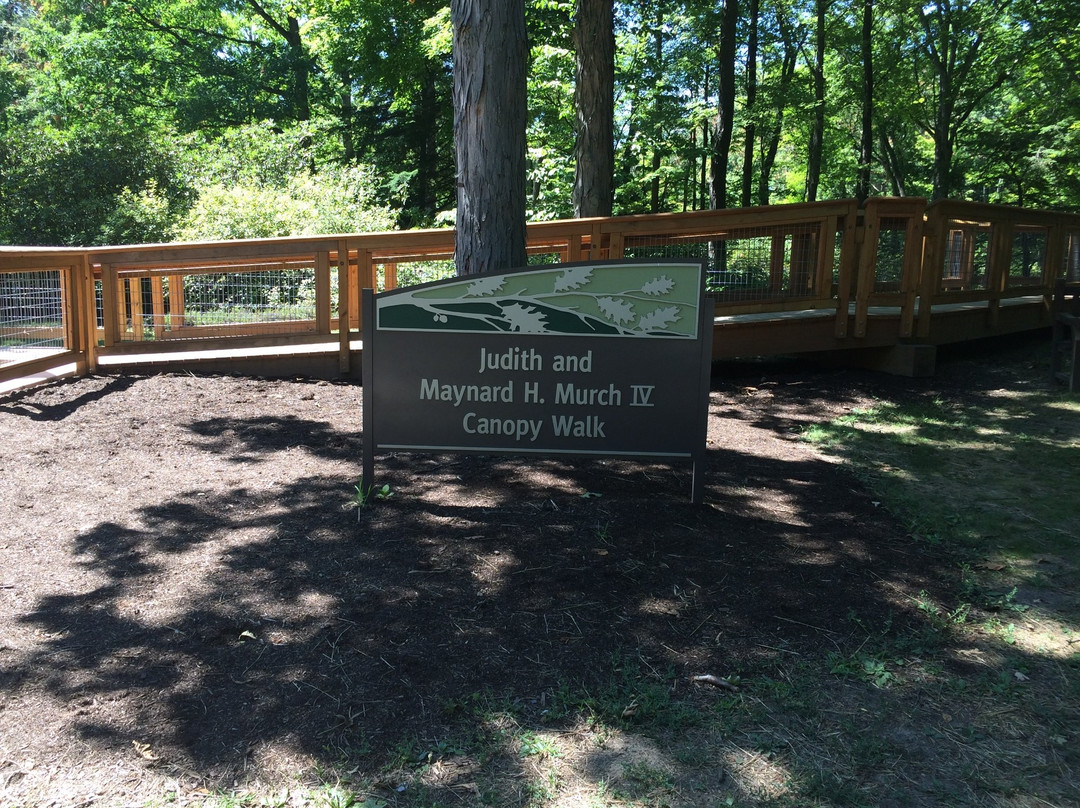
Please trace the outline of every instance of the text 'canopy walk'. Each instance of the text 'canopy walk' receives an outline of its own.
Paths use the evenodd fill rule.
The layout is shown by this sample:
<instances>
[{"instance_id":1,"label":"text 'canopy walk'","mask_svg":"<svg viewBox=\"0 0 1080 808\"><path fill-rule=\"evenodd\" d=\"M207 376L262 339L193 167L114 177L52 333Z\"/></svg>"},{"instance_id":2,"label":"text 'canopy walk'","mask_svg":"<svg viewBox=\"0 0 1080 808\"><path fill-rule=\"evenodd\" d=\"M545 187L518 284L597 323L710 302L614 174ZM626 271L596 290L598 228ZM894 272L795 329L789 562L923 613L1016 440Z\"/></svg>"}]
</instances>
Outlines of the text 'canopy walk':
<instances>
[{"instance_id":1,"label":"text 'canopy walk'","mask_svg":"<svg viewBox=\"0 0 1080 808\"><path fill-rule=\"evenodd\" d=\"M704 296L705 265L701 262L624 261L544 266L438 282L379 294L365 291L364 330L364 480L371 484L376 452L410 451L642 457L691 460L694 464L693 501L701 501L711 351L712 308Z\"/></svg>"}]
</instances>

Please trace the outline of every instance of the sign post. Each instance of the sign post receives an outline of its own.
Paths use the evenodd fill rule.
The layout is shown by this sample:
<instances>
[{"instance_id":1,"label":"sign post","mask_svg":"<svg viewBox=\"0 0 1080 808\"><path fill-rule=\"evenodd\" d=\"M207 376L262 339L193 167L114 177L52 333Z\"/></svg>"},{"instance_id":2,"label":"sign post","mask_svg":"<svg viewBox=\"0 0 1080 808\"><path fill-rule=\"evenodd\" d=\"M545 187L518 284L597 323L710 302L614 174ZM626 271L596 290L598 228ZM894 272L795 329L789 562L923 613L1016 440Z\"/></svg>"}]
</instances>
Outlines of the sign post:
<instances>
[{"instance_id":1,"label":"sign post","mask_svg":"<svg viewBox=\"0 0 1080 808\"><path fill-rule=\"evenodd\" d=\"M690 459L694 466L692 501L702 501L712 337L712 310L704 296L704 264L698 260L599 262L545 265L495 274L467 276L377 294L363 290L363 472L365 484L372 484L375 453L392 451Z\"/></svg>"}]
</instances>

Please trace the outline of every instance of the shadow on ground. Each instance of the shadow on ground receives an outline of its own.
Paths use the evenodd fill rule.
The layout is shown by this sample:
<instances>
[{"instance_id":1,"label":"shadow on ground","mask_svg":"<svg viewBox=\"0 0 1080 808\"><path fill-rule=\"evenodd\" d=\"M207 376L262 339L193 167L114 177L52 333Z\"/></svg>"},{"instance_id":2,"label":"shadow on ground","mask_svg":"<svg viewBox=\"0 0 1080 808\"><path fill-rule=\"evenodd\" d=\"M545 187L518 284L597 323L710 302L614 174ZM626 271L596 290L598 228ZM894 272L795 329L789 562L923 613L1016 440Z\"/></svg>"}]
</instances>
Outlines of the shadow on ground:
<instances>
[{"instance_id":1,"label":"shadow on ground","mask_svg":"<svg viewBox=\"0 0 1080 808\"><path fill-rule=\"evenodd\" d=\"M689 683L693 674L771 678L792 662L820 666L828 653L850 658L879 630L916 631L918 593L941 593L952 584L948 557L913 540L842 468L814 455L790 434L803 421L826 418L867 398L855 385L820 406L820 391L785 390L786 410L746 408L769 387L743 379L717 381L713 395L705 506L689 504L690 469L619 461L565 462L441 455L380 457L379 478L395 495L358 512L348 505L359 471L358 411L334 398L357 387L289 382L161 377L110 383L90 393L73 383L40 401L31 392L4 405L5 424L84 414L57 445L26 449L30 465L49 456L48 479L62 474L56 463L80 467L110 444L116 421L89 406L105 402L154 431L157 451L114 459L136 484L116 508L64 496L50 502L52 531L32 557L18 553L14 563L41 565L12 577L23 598L4 623L16 641L4 648L0 676L8 719L40 713L46 730L97 757L139 750L150 764L220 787L251 771L285 771L297 761L327 765L363 761L375 770L403 748L426 753L448 738L483 732L469 706L483 699L508 704L539 726L567 720L584 695L633 701L646 681L662 685L673 699L713 711L717 695ZM161 445L177 460L163 479ZM116 513L85 523L85 511ZM634 712L611 719L633 727ZM915 703L889 708L914 713Z\"/></svg>"}]
</instances>

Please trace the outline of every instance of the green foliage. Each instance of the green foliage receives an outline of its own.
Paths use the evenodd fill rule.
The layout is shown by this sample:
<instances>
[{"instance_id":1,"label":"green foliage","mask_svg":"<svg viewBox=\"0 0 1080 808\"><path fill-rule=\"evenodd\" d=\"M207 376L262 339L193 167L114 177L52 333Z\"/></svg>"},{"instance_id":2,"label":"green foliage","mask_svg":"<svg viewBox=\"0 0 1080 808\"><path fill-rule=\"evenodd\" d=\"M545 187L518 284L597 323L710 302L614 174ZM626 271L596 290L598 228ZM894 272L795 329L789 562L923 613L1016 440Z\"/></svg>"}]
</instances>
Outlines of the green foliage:
<instances>
[{"instance_id":1,"label":"green foliage","mask_svg":"<svg viewBox=\"0 0 1080 808\"><path fill-rule=\"evenodd\" d=\"M181 240L215 240L379 231L393 227L393 215L389 209L376 206L372 198L372 176L369 170L355 167L323 172L316 175L305 172L288 176L283 186L248 184L223 185L217 184L202 189L197 199L178 225L176 233Z\"/></svg>"},{"instance_id":2,"label":"green foliage","mask_svg":"<svg viewBox=\"0 0 1080 808\"><path fill-rule=\"evenodd\" d=\"M531 220L547 220L573 217L572 192L574 180L573 82L575 57L565 41L559 46L546 41L532 48L529 76L530 117L528 127L528 215ZM559 29L558 40L566 40L566 30Z\"/></svg>"},{"instance_id":3,"label":"green foliage","mask_svg":"<svg viewBox=\"0 0 1080 808\"><path fill-rule=\"evenodd\" d=\"M157 132L124 130L117 121L95 120L76 128L60 130L29 125L13 127L8 136L19 139L21 148L8 152L0 171L5 204L0 212L0 240L9 243L36 245L89 245L102 243L103 236L130 233L142 241L148 236L168 234L167 222L172 204L181 205L187 191L178 178L176 160Z\"/></svg>"},{"instance_id":4,"label":"green foliage","mask_svg":"<svg viewBox=\"0 0 1080 808\"><path fill-rule=\"evenodd\" d=\"M318 226L319 218L336 216L337 211L325 206L328 194L318 194L318 187L277 189L271 187L214 185L204 189L177 229L178 238L186 241L261 238L328 232L346 232L349 228L332 228L325 230Z\"/></svg>"},{"instance_id":5,"label":"green foliage","mask_svg":"<svg viewBox=\"0 0 1080 808\"><path fill-rule=\"evenodd\" d=\"M190 185L201 187L242 185L257 187L281 187L289 176L299 172L310 171L316 156L313 150L314 130L310 125L300 125L284 128L270 119L228 128L219 135L210 137L200 134L190 134L182 140L184 158L183 170Z\"/></svg>"},{"instance_id":6,"label":"green foliage","mask_svg":"<svg viewBox=\"0 0 1080 808\"><path fill-rule=\"evenodd\" d=\"M114 207L107 213L97 239L100 244L128 244L166 242L173 238L175 223L175 216L171 208L169 199L159 189L156 181L150 180L141 190L135 191L128 187L123 188L113 201Z\"/></svg>"},{"instance_id":7,"label":"green foliage","mask_svg":"<svg viewBox=\"0 0 1080 808\"><path fill-rule=\"evenodd\" d=\"M55 1L0 4L0 241L31 244L153 241L176 236L209 238L433 225L456 204L449 16L443 0L349 0L224 4L203 0L98 3ZM875 151L871 168L872 194L933 195L1054 208L1080 207L1080 169L1072 158L1080 144L1080 57L1073 4L1063 0L934 3L882 0L874 5L873 47ZM616 208L621 214L709 207L710 153L716 138L719 4L616 2ZM740 41L746 43L753 23L758 39L755 81L740 50L732 147L726 163L733 178L741 170L752 202L802 200L814 106L814 1L762 5L755 22L741 3ZM532 220L570 216L574 174L574 2L531 0L526 5L530 43L527 200ZM824 38L825 126L819 198L843 198L854 194L862 84L858 2L828 3ZM723 206L740 198L735 181ZM335 185L347 202L333 204ZM956 58L942 59L946 42Z\"/></svg>"}]
</instances>

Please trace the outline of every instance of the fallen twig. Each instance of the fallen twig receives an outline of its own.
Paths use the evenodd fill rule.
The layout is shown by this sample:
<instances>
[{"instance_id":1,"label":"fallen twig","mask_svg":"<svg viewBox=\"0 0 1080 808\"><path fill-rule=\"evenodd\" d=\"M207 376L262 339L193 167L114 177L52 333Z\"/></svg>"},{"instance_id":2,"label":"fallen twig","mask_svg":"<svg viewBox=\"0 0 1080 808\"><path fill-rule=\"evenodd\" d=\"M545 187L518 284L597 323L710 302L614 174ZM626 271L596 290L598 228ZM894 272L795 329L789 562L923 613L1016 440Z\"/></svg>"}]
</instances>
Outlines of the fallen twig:
<instances>
[{"instance_id":1,"label":"fallen twig","mask_svg":"<svg viewBox=\"0 0 1080 808\"><path fill-rule=\"evenodd\" d=\"M727 680L711 674L691 676L691 681L698 683L710 684L710 685L733 692L739 692L738 686Z\"/></svg>"}]
</instances>

